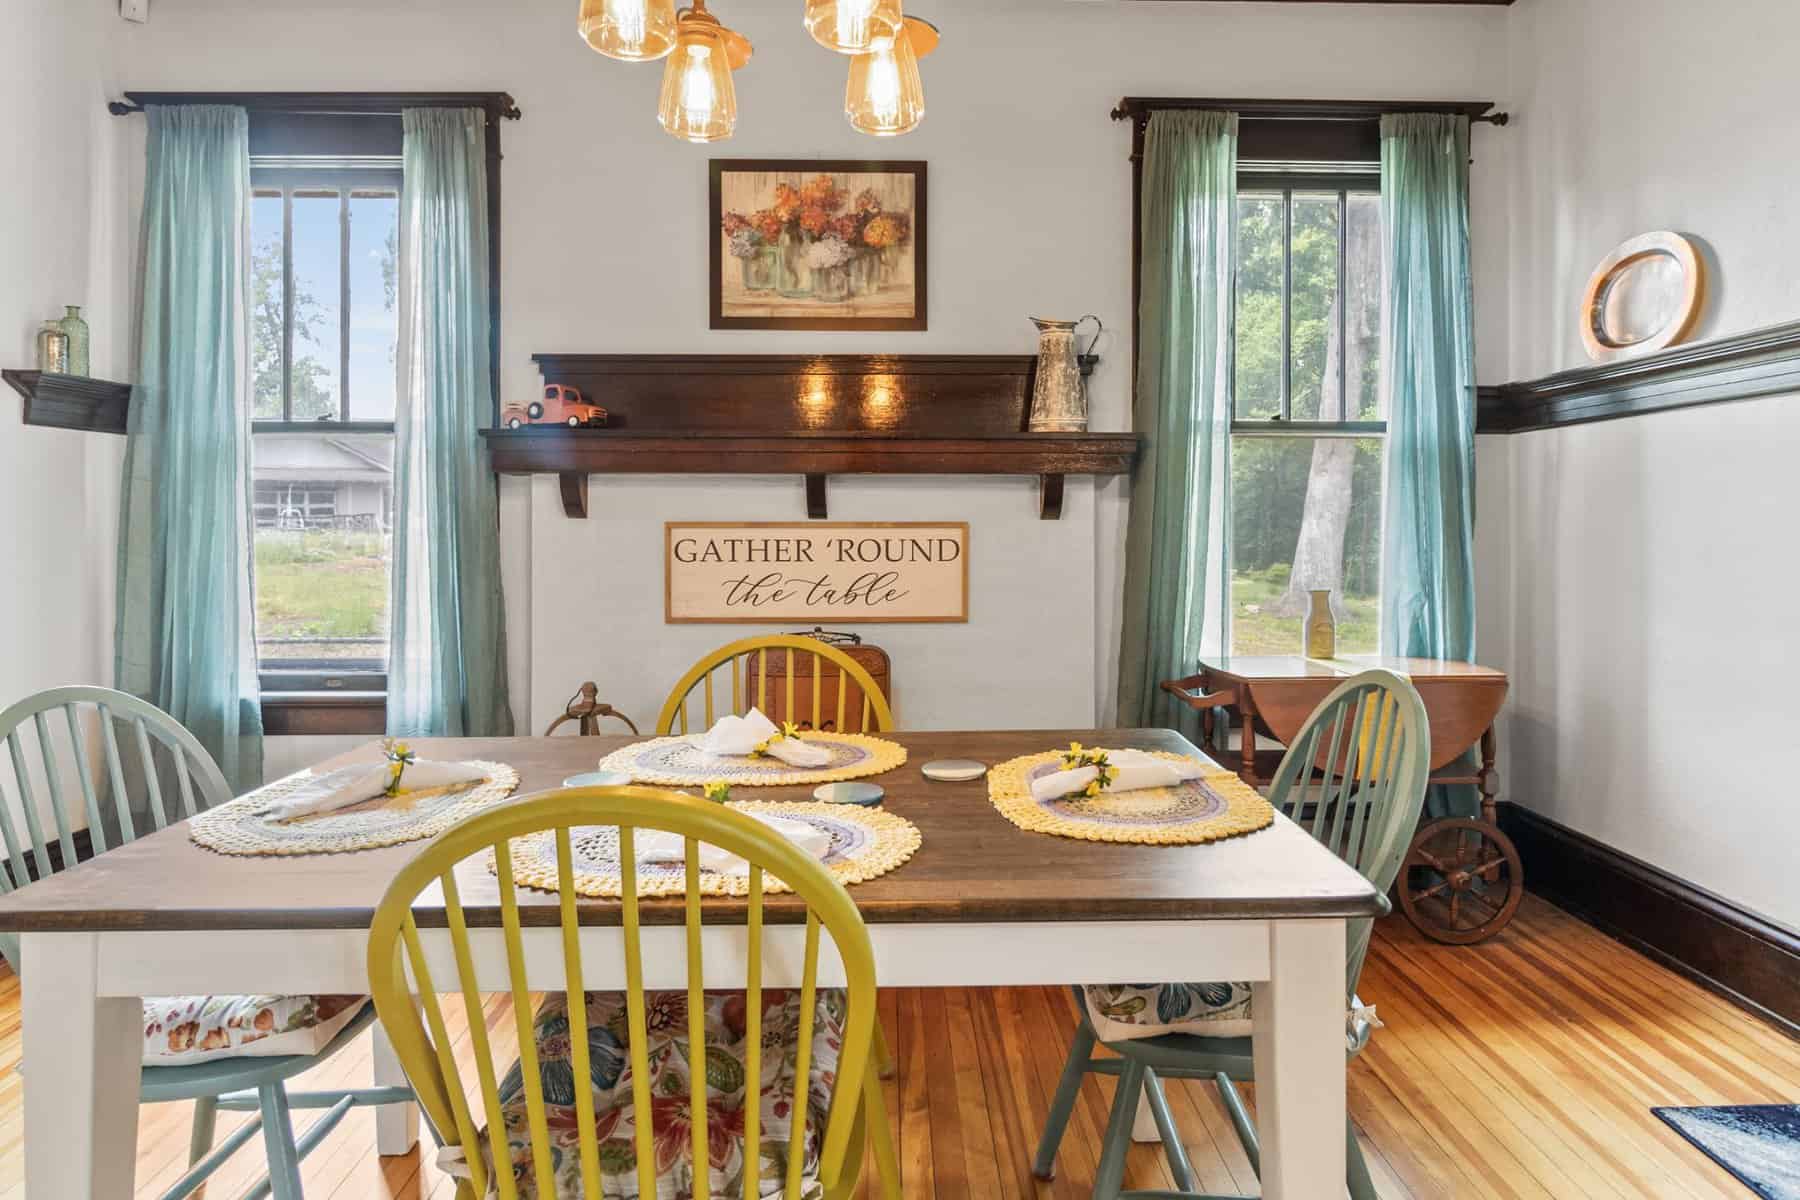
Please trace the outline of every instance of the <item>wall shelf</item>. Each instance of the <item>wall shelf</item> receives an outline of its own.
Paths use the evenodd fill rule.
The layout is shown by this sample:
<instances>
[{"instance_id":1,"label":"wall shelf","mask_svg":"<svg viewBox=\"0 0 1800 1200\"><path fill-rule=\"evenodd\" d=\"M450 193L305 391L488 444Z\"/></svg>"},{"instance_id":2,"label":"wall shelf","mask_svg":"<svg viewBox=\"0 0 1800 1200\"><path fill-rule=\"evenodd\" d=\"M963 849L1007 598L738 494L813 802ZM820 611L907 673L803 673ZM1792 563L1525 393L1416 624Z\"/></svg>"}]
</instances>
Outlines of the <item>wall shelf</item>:
<instances>
[{"instance_id":1,"label":"wall shelf","mask_svg":"<svg viewBox=\"0 0 1800 1200\"><path fill-rule=\"evenodd\" d=\"M703 435L585 429L539 428L484 431L496 473L559 475L565 511L570 518L587 516L587 477L593 474L791 474L805 477L809 518L826 518L825 477L850 474L1038 475L1041 518L1060 517L1064 476L1129 474L1138 452L1137 436L1129 433L1021 433L952 437L839 432L800 432L785 434L710 432Z\"/></svg>"},{"instance_id":2,"label":"wall shelf","mask_svg":"<svg viewBox=\"0 0 1800 1200\"><path fill-rule=\"evenodd\" d=\"M608 428L588 429L543 426L484 432L498 474L557 474L566 515L585 518L590 474L789 474L802 477L808 517L827 517L826 479L835 474L1036 475L1040 482L1040 517L1060 517L1064 476L1128 474L1139 452L1136 435L1124 433L1032 433L1025 431L1037 359L1030 355L624 355L536 354L545 383L574 387L609 411ZM1082 359L1083 374L1091 372L1098 359Z\"/></svg>"},{"instance_id":3,"label":"wall shelf","mask_svg":"<svg viewBox=\"0 0 1800 1200\"><path fill-rule=\"evenodd\" d=\"M44 373L34 370L2 369L0 374L24 399L23 423L28 425L120 434L127 433L127 417L132 388L129 384L66 374Z\"/></svg>"}]
</instances>

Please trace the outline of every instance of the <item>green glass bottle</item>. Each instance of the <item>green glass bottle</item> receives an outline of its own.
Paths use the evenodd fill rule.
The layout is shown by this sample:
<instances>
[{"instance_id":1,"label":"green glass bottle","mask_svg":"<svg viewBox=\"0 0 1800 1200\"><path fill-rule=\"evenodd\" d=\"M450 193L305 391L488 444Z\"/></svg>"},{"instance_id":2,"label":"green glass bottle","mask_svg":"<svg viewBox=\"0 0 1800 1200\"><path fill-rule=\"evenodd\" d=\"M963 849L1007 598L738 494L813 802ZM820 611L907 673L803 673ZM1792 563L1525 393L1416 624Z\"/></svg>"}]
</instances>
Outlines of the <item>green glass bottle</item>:
<instances>
[{"instance_id":1,"label":"green glass bottle","mask_svg":"<svg viewBox=\"0 0 1800 1200\"><path fill-rule=\"evenodd\" d=\"M85 377L90 375L89 338L89 327L81 317L79 306L69 305L66 309L66 315L57 323L68 338L68 374Z\"/></svg>"}]
</instances>

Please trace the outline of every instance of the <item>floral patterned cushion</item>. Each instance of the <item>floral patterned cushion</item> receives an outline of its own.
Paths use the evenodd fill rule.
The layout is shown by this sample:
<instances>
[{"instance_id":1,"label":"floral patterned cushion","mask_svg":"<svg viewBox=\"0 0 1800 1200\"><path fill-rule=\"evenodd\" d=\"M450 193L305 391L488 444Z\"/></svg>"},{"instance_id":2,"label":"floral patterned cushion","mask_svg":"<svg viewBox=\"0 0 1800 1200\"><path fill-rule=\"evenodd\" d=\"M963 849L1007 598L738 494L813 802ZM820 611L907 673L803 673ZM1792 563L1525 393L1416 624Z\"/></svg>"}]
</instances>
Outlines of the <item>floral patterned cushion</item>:
<instances>
[{"instance_id":1,"label":"floral patterned cushion","mask_svg":"<svg viewBox=\"0 0 1800 1200\"><path fill-rule=\"evenodd\" d=\"M1088 1017L1098 1039L1103 1042L1140 1039L1172 1034L1222 1038L1252 1036L1252 984L1243 982L1087 985L1082 989ZM1347 1050L1353 1054L1363 1049L1374 1029L1383 1027L1373 1006L1366 1006L1354 995L1348 1007L1346 1022Z\"/></svg>"},{"instance_id":2,"label":"floral patterned cushion","mask_svg":"<svg viewBox=\"0 0 1800 1200\"><path fill-rule=\"evenodd\" d=\"M1250 983L1213 983L1188 983L1088 985L1083 989L1089 1019L1100 1041L1131 1040L1178 1033L1217 1037L1240 1037L1252 1034Z\"/></svg>"},{"instance_id":3,"label":"floral patterned cushion","mask_svg":"<svg viewBox=\"0 0 1800 1200\"><path fill-rule=\"evenodd\" d=\"M193 995L143 998L145 1066L189 1065L236 1056L266 1057L318 1053L360 1012L368 997L358 995L290 996L254 995Z\"/></svg>"},{"instance_id":4,"label":"floral patterned cushion","mask_svg":"<svg viewBox=\"0 0 1800 1200\"><path fill-rule=\"evenodd\" d=\"M760 1146L745 1148L744 1106L751 1082L745 1078L745 993L725 991L705 993L708 1166L712 1196L742 1196L744 1172L757 1172L759 1196L780 1196L787 1169L801 999L799 990L767 990L762 993ZM652 992L645 1000L658 1200L690 1196L694 1180L687 1031L688 1007L686 992ZM605 1200L638 1199L632 1072L624 992L587 993L589 1064ZM534 1024L555 1175L555 1197L583 1200L570 1025L565 995L554 995L538 1009ZM808 1075L802 1197L818 1198L817 1159L843 1037L847 998L841 990L822 989L817 993L812 1058ZM499 1088L519 1200L549 1200L535 1181L521 1063L515 1062ZM465 1173L453 1157L444 1164L454 1173Z\"/></svg>"}]
</instances>

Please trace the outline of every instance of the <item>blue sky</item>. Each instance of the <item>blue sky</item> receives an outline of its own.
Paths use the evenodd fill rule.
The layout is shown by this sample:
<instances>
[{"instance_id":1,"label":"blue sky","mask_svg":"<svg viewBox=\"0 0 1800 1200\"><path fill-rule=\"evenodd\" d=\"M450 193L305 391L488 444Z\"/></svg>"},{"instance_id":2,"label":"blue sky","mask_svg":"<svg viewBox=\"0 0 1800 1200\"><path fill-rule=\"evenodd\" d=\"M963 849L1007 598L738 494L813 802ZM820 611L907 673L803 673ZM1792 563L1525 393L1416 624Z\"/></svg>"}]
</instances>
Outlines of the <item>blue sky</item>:
<instances>
[{"instance_id":1,"label":"blue sky","mask_svg":"<svg viewBox=\"0 0 1800 1200\"><path fill-rule=\"evenodd\" d=\"M350 415L353 420L387 420L393 417L395 378L394 350L398 313L386 309L381 268L387 237L397 221L398 198L356 196L351 200L350 263ZM295 356L310 356L328 370L328 390L337 395L340 351L340 251L339 202L336 197L295 196L292 202L293 256L296 290L310 293L320 308L314 338L296 338ZM253 212L253 239L259 246L279 230L281 200L258 197Z\"/></svg>"}]
</instances>

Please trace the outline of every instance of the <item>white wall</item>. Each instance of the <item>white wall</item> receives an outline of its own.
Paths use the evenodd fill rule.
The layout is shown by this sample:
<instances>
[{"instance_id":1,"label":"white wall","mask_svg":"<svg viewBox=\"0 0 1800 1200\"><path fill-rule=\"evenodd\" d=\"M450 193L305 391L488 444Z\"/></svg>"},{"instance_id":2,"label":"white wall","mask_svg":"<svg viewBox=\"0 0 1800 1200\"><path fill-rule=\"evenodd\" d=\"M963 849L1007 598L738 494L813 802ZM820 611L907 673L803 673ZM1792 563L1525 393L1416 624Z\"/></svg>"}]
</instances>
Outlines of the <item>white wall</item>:
<instances>
[{"instance_id":1,"label":"white wall","mask_svg":"<svg viewBox=\"0 0 1800 1200\"><path fill-rule=\"evenodd\" d=\"M1789 596L1800 583L1791 523L1800 506L1800 399L1782 396L1508 438L1482 461L1507 473L1512 562L1483 607L1509 615L1502 650L1514 677L1505 794L1589 835L1776 919L1800 926L1800 891L1793 869L1800 819L1788 780L1799 644ZM1794 96L1792 72L1778 48L1800 43L1800 10L1783 0L1694 5L1683 0L1520 0L1510 15L1510 164L1506 188L1510 343L1505 378L1525 378L1584 364L1575 313L1591 266L1628 235L1666 227L1700 237L1714 257L1714 300L1697 336L1714 337L1800 317L1800 232L1788 214L1800 169L1782 114Z\"/></svg>"},{"instance_id":2,"label":"white wall","mask_svg":"<svg viewBox=\"0 0 1800 1200\"><path fill-rule=\"evenodd\" d=\"M35 367L35 333L45 318L61 316L64 304L81 303L92 327L92 372L117 378L129 360L128 321L115 293L114 250L105 218L119 201L112 193L113 159L102 62L108 25L101 5L60 0L8 0L0 23L23 38L30 52L14 54L0 78L0 160L11 165L7 187L0 187L0 362L10 367ZM0 706L49 686L110 681L112 528L116 522L117 462L123 439L22 425L20 399L8 387L0 404L0 525L9 582L0 589Z\"/></svg>"},{"instance_id":3,"label":"white wall","mask_svg":"<svg viewBox=\"0 0 1800 1200\"><path fill-rule=\"evenodd\" d=\"M845 63L812 45L800 24L798 0L727 3L719 14L754 39L757 57L738 77L739 135L719 148L688 147L660 133L654 115L659 69L603 61L574 36L574 0L404 2L159 0L149 26L119 31L123 78L142 89L508 89L526 115L505 127L503 382L511 395L534 389L531 352L1031 352L1036 345L1027 315L1099 313L1110 330L1091 389L1096 429L1128 426L1130 132L1106 114L1122 94L1488 97L1503 85L1504 14L1493 10L1059 3L1042 0L943 0L926 13L945 29L943 48L924 65L931 112L921 130L890 144L855 135L840 115ZM970 519L974 541L970 625L865 628L892 653L904 719L911 726L1084 724L1111 717L1124 485L1073 483L1061 522L1038 522L1034 480L833 480L832 517ZM506 482L502 504L515 705L525 725L541 729L583 678L597 679L602 697L648 721L667 686L702 648L743 631L663 626L658 541L664 519L799 518L802 494L797 479L595 479L587 523L564 519L549 480ZM712 156L915 157L930 162L931 331L920 335L706 331L706 161ZM1478 155L1497 139L1483 130Z\"/></svg>"}]
</instances>

